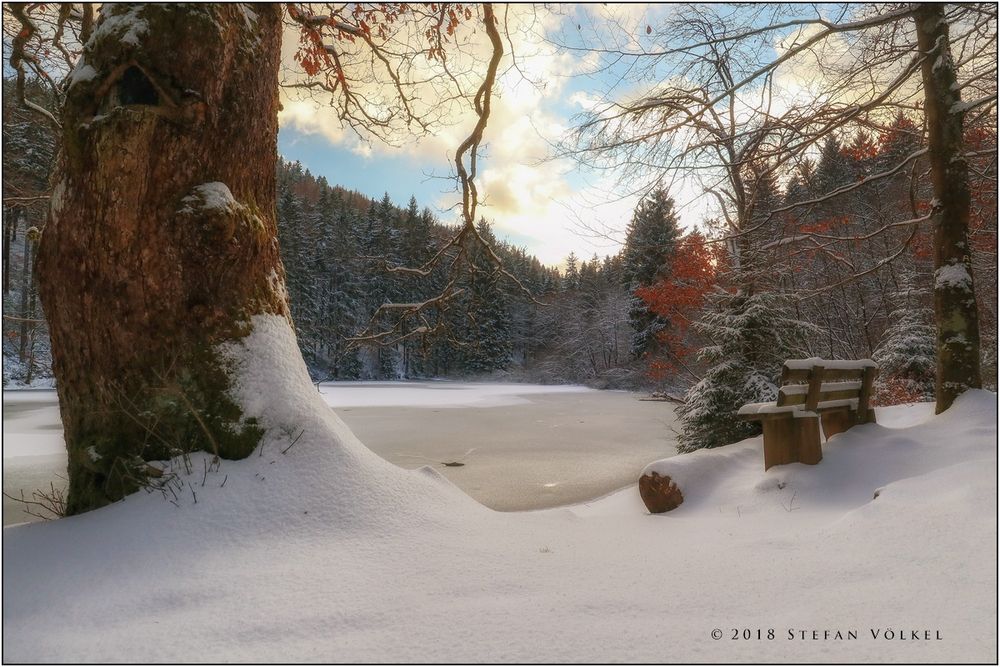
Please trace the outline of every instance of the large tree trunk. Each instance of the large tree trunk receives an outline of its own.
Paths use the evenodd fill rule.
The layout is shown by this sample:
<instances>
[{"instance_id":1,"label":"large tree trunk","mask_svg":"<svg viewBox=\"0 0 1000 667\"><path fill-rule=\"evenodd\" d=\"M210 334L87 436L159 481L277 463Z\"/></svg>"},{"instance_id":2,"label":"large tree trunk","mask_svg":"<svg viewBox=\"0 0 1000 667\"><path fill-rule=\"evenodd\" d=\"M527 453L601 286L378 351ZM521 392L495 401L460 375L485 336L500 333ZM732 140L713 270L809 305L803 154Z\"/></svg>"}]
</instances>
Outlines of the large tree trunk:
<instances>
[{"instance_id":1,"label":"large tree trunk","mask_svg":"<svg viewBox=\"0 0 1000 667\"><path fill-rule=\"evenodd\" d=\"M73 74L63 113L63 147L57 166L53 198L38 257L40 292L51 334L53 361L69 458L68 514L77 513L109 503L145 484L154 471L145 463L199 448L232 459L252 453L262 433L228 396L229 380L217 345L247 335L252 314L288 314L275 224L275 173L281 17L277 6L126 4L106 6Z\"/></svg>"},{"instance_id":2,"label":"large tree trunk","mask_svg":"<svg viewBox=\"0 0 1000 667\"><path fill-rule=\"evenodd\" d=\"M937 331L937 348L936 413L949 408L957 396L968 389L981 387L980 355L980 337L968 233L971 200L966 160L963 156L963 124L964 116L954 63L951 55L948 26L944 14L944 6L939 4L916 5L914 14L919 50L927 55L922 64L922 73L929 144L929 157L935 197L933 216L935 228L935 283L934 294Z\"/></svg>"}]
</instances>

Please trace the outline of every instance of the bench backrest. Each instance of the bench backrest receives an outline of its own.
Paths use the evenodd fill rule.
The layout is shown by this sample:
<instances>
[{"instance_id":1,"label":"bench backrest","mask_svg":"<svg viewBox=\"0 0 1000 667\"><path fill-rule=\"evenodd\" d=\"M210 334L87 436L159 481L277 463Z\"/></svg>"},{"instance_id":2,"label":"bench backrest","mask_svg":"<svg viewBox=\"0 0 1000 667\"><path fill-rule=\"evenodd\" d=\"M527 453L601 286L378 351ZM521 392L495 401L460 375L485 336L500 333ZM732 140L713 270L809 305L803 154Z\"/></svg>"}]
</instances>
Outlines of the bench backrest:
<instances>
[{"instance_id":1,"label":"bench backrest","mask_svg":"<svg viewBox=\"0 0 1000 667\"><path fill-rule=\"evenodd\" d=\"M805 410L851 408L856 409L863 420L870 414L873 385L879 369L871 360L850 361L813 359L787 360L783 367L780 390L777 401L778 406L802 405Z\"/></svg>"}]
</instances>

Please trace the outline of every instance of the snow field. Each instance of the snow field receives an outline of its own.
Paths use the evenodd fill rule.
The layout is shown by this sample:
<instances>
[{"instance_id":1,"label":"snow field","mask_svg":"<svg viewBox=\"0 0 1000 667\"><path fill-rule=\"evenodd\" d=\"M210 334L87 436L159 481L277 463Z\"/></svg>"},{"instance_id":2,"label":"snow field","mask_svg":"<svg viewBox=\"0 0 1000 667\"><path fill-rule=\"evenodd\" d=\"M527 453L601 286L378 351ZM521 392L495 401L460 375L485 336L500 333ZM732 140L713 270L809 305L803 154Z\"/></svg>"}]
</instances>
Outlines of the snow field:
<instances>
[{"instance_id":1,"label":"snow field","mask_svg":"<svg viewBox=\"0 0 1000 667\"><path fill-rule=\"evenodd\" d=\"M579 503L630 485L649 461L673 454L673 409L669 404L638 401L632 392L608 392L579 387L434 381L418 383L404 382L351 383L347 392L338 384L322 385L324 399L374 453L400 467L413 468L429 464L479 502L500 511L523 511ZM66 454L62 440L58 406L55 391L6 391L4 413L5 492L17 496L23 489L28 498L33 488L65 487ZM15 501L4 499L4 525L12 525L33 519ZM466 462L465 467L440 467L442 461ZM628 433L621 433L621 423L629 423Z\"/></svg>"},{"instance_id":2,"label":"snow field","mask_svg":"<svg viewBox=\"0 0 1000 667\"><path fill-rule=\"evenodd\" d=\"M335 409L349 407L388 407L456 408L469 407L483 408L521 405L530 402L522 396L536 394L567 393L583 393L595 391L585 386L569 385L481 384L437 381L430 383L408 382L404 385L398 382L366 382L339 382L320 385L320 389L327 403Z\"/></svg>"},{"instance_id":3,"label":"snow field","mask_svg":"<svg viewBox=\"0 0 1000 667\"><path fill-rule=\"evenodd\" d=\"M996 660L996 395L970 391L942 416L930 417L923 405L879 412L881 424L858 427L827 442L820 466L790 465L763 472L759 439L651 464L677 480L687 500L677 511L656 517L646 514L634 488L570 509L513 514L489 512L428 468L406 472L363 448L310 384L290 330L282 318L260 316L245 344L228 350L240 379L235 397L270 430L261 454L207 473L207 457L196 456L174 503L144 492L87 515L4 530L4 659L10 661L546 662L869 661L913 662ZM857 631L856 641L804 641L786 638L789 629ZM938 632L941 641L872 640L872 628ZM732 641L731 629L775 629L775 640Z\"/></svg>"}]
</instances>

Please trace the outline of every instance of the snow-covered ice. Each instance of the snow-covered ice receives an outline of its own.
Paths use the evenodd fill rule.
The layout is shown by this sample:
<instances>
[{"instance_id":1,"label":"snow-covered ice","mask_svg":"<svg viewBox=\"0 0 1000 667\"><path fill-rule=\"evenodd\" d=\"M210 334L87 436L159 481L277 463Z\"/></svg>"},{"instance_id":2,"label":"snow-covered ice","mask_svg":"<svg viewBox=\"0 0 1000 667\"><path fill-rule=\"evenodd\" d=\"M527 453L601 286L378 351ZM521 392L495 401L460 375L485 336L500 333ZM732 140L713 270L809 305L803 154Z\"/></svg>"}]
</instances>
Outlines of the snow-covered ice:
<instances>
[{"instance_id":1,"label":"snow-covered ice","mask_svg":"<svg viewBox=\"0 0 1000 667\"><path fill-rule=\"evenodd\" d=\"M824 444L824 461L817 466L792 465L763 470L759 439L652 464L679 481L686 503L669 515L647 515L634 487L580 507L525 513L494 513L471 500L428 467L410 472L391 465L363 447L312 388L284 320L260 317L248 342L229 351L243 373L238 396L271 430L263 455L224 464L206 476L197 457L174 506L158 493L141 493L85 516L4 529L4 659L10 661L594 662L991 662L996 660L997 477L995 393L968 392L946 413L933 417L923 405L879 411L880 424L858 426ZM798 631L855 632L855 639L799 640ZM300 431L303 435L284 456L280 453ZM745 628L755 639L733 640Z\"/></svg>"},{"instance_id":2,"label":"snow-covered ice","mask_svg":"<svg viewBox=\"0 0 1000 667\"><path fill-rule=\"evenodd\" d=\"M496 510L515 511L553 507L590 500L632 484L647 462L675 454L674 415L672 404L638 401L640 394L618 391L600 391L578 387L433 381L421 382L350 383L322 385L324 399L373 452L404 469L430 465L478 501ZM35 488L65 487L65 461L55 391L9 391L4 394L5 473L3 491L16 497L23 491L28 498ZM5 497L3 521L8 525L32 519L17 502ZM621 423L629 422L628 433L621 433ZM442 466L455 461L465 466Z\"/></svg>"},{"instance_id":3,"label":"snow-covered ice","mask_svg":"<svg viewBox=\"0 0 1000 667\"><path fill-rule=\"evenodd\" d=\"M21 390L23 391L3 391L3 404L16 408L5 412L3 423L4 440L3 445L3 458L5 462L10 458L57 455L65 455L65 444L60 423L59 410L54 391Z\"/></svg>"},{"instance_id":4,"label":"snow-covered ice","mask_svg":"<svg viewBox=\"0 0 1000 667\"><path fill-rule=\"evenodd\" d=\"M572 393L580 394L595 391L587 387L570 385L482 384L459 382L413 382L404 384L396 382L340 382L320 385L320 389L328 404L334 408L357 407L384 407L389 406L435 408L493 407L521 405L531 402L524 397L536 394Z\"/></svg>"}]
</instances>

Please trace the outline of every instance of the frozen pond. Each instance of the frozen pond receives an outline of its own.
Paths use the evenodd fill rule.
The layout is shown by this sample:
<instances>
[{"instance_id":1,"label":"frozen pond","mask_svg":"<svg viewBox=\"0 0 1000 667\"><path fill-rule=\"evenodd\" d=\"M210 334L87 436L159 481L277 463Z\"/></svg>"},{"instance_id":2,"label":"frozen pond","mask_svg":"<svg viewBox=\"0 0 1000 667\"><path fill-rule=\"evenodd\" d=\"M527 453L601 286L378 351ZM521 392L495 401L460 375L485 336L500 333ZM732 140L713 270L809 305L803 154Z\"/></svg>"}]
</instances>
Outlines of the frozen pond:
<instances>
[{"instance_id":1,"label":"frozen pond","mask_svg":"<svg viewBox=\"0 0 1000 667\"><path fill-rule=\"evenodd\" d=\"M635 482L645 464L675 454L674 415L671 403L640 401L641 393L591 390L585 387L445 382L347 382L321 385L324 398L370 449L391 462L408 469L430 464L470 495L487 506L504 511L538 509L590 500ZM65 485L65 456L55 391L3 392L3 491L17 497L22 489L29 499L33 489ZM4 525L30 520L17 503L4 497L3 512Z\"/></svg>"}]
</instances>

